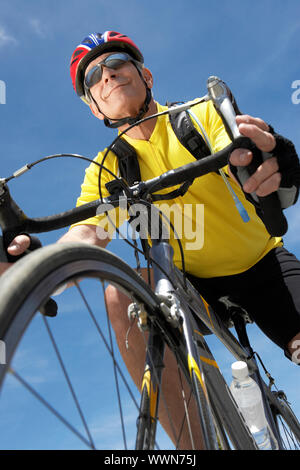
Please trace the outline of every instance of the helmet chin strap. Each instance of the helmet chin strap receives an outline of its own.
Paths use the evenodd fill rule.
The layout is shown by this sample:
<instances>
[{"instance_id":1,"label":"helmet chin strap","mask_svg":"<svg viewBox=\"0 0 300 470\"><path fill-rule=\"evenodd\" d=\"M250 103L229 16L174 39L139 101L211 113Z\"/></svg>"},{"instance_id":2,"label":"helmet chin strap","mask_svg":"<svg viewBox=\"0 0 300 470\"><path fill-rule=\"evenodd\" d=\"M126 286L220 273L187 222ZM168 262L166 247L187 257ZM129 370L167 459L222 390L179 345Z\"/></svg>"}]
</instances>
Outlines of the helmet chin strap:
<instances>
[{"instance_id":1,"label":"helmet chin strap","mask_svg":"<svg viewBox=\"0 0 300 470\"><path fill-rule=\"evenodd\" d=\"M137 122L142 119L148 110L152 98L152 94L151 90L148 86L141 73L137 67L138 72L142 79L145 85L146 89L146 97L144 102L137 116L135 117L128 117L122 118L116 121L104 115L104 114L100 109L97 103L91 94L90 95L99 112L104 116L104 123L106 127L111 128L117 128L127 124L131 125Z\"/></svg>"},{"instance_id":2,"label":"helmet chin strap","mask_svg":"<svg viewBox=\"0 0 300 470\"><path fill-rule=\"evenodd\" d=\"M152 97L152 93L150 89L146 85L146 97L144 102L137 116L135 117L129 117L123 118L112 123L110 118L109 118L105 116L104 119L104 123L106 127L111 128L117 128L123 126L124 124L128 124L131 125L137 122L143 118L147 111L148 111L150 102Z\"/></svg>"}]
</instances>

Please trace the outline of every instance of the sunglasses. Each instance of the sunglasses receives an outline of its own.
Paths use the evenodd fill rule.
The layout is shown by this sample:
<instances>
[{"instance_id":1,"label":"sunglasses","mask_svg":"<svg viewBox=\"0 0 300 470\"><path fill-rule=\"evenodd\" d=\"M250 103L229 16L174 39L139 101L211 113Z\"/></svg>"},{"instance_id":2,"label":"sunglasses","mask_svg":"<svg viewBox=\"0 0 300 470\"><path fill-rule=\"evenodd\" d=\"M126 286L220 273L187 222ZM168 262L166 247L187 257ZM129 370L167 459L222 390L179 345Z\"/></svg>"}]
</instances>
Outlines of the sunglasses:
<instances>
[{"instance_id":1,"label":"sunglasses","mask_svg":"<svg viewBox=\"0 0 300 470\"><path fill-rule=\"evenodd\" d=\"M108 56L102 61L97 64L91 68L85 77L84 82L85 87L87 91L101 80L103 72L102 71L102 67L105 67L116 70L124 64L130 62L137 63L131 56L126 53L116 53Z\"/></svg>"}]
</instances>

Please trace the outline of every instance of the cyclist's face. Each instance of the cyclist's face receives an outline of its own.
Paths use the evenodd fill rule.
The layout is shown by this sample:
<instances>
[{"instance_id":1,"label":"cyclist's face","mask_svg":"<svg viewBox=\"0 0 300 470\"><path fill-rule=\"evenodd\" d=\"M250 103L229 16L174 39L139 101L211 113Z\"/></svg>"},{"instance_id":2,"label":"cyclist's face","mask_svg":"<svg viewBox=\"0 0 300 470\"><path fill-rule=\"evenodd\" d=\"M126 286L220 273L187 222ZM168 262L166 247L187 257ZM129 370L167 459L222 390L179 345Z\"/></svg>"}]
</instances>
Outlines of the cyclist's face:
<instances>
[{"instance_id":1,"label":"cyclist's face","mask_svg":"<svg viewBox=\"0 0 300 470\"><path fill-rule=\"evenodd\" d=\"M111 118L116 120L124 117L137 115L146 97L146 88L135 66L131 62L127 62L116 69L111 69L107 67L103 67L101 80L90 88L90 92L103 114ZM97 64L112 53L106 53L98 57L89 64L85 72L85 75ZM152 87L152 75L148 69L143 69L142 73L149 87ZM94 114L101 119L103 119L103 115L102 116L92 102L91 107Z\"/></svg>"}]
</instances>

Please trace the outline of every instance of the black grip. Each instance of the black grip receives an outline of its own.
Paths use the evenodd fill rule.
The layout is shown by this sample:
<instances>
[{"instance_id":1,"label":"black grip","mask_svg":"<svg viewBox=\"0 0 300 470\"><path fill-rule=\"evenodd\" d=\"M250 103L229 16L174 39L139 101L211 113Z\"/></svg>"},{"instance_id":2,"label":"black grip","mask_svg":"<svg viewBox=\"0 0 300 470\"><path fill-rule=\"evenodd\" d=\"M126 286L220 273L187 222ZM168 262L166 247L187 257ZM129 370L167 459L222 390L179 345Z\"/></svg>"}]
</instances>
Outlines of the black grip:
<instances>
[{"instance_id":1,"label":"black grip","mask_svg":"<svg viewBox=\"0 0 300 470\"><path fill-rule=\"evenodd\" d=\"M270 235L275 236L283 236L287 232L288 224L282 209L280 200L276 191L267 196L261 197L256 195L261 211L261 217ZM254 173L262 162L263 162L262 153L249 138L240 138L235 141L235 148L248 148L252 153L253 157L251 163L246 167L249 177Z\"/></svg>"},{"instance_id":2,"label":"black grip","mask_svg":"<svg viewBox=\"0 0 300 470\"><path fill-rule=\"evenodd\" d=\"M282 210L280 201L277 192L274 192L267 196L263 197L258 197L262 213L262 218L268 232L273 236L281 237L287 232L288 228L288 224L285 216Z\"/></svg>"}]
</instances>

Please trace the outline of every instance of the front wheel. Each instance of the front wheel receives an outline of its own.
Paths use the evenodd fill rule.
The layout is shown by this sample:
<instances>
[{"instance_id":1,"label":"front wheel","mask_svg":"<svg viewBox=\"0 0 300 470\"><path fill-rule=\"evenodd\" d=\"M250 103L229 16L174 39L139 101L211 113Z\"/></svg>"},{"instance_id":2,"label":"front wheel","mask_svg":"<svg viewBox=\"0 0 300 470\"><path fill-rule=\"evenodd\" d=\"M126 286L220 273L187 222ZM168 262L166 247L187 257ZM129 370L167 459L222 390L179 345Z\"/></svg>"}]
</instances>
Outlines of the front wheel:
<instances>
[{"instance_id":1,"label":"front wheel","mask_svg":"<svg viewBox=\"0 0 300 470\"><path fill-rule=\"evenodd\" d=\"M5 359L0 366L0 449L79 449L87 447L93 449L134 449L136 438L136 422L141 413L139 390L135 387L119 353L106 310L106 294L108 285L114 285L132 304L141 305L166 342L170 345L172 340L169 326L159 319L160 312L158 300L151 289L138 274L119 258L106 250L80 243L50 245L31 253L19 261L4 274L0 281L0 344L5 345ZM166 427L171 440L159 426L154 445L156 449L169 449L180 448L183 432L189 419L182 415L180 424L173 425L166 398L161 392L161 407L166 410L162 412L170 422ZM55 298L58 305L58 314L53 319L41 314L45 303L65 282L73 285ZM186 402L182 408L188 408L193 405L191 396L186 392ZM131 325L125 338L129 345L132 337ZM140 333L145 337L144 346L147 350L146 333ZM143 362L146 355L144 350Z\"/></svg>"},{"instance_id":2,"label":"front wheel","mask_svg":"<svg viewBox=\"0 0 300 470\"><path fill-rule=\"evenodd\" d=\"M142 304L149 313L154 312L158 305L154 293L138 274L119 258L106 250L84 244L71 243L50 245L31 253L19 261L4 274L0 281L1 300L0 305L0 334L3 356L0 366L0 386L1 390L0 411L0 449L25 448L79 448L83 445L89 448L129 448L136 434L135 422L139 411L139 395L120 359L105 309L105 292L108 285L113 284L128 296L129 301ZM55 299L58 305L58 314L53 319L40 314L42 307L56 289L67 282L74 284ZM73 438L60 440L64 428L71 432ZM109 381L115 375L116 392ZM109 354L109 359L104 362L105 349ZM126 436L126 426L130 428L130 438ZM122 405L121 393L126 394ZM31 396L38 400L34 405ZM103 410L103 417L99 413L99 409ZM88 418L92 422L92 426L88 424ZM103 341L100 347L99 337ZM66 395L66 402L61 398ZM116 410L111 406L116 403Z\"/></svg>"}]
</instances>

